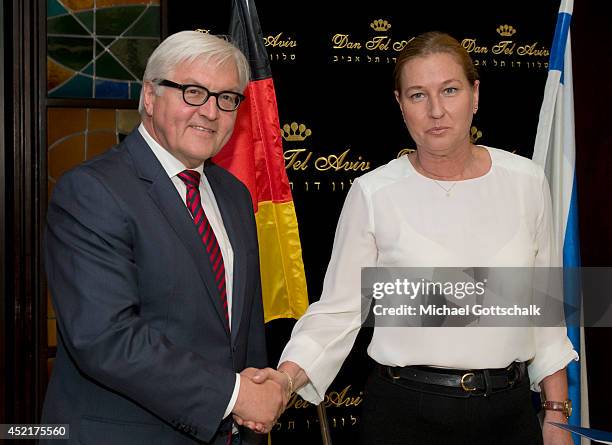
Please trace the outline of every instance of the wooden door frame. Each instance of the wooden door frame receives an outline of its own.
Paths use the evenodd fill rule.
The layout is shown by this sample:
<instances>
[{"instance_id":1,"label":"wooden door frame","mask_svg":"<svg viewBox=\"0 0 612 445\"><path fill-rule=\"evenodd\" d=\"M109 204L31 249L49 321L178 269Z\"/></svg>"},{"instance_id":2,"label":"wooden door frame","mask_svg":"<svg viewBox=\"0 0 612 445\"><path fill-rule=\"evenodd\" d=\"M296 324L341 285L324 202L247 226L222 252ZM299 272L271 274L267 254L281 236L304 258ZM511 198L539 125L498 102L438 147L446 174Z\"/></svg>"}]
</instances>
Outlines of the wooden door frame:
<instances>
[{"instance_id":1,"label":"wooden door frame","mask_svg":"<svg viewBox=\"0 0 612 445\"><path fill-rule=\"evenodd\" d=\"M41 251L43 225L46 201L46 188L47 170L45 149L46 133L45 103L46 93L46 27L45 14L46 2L34 0L11 0L3 2L3 50L4 72L2 102L3 133L0 169L4 179L0 191L3 217L0 221L2 241L0 256L3 266L1 278L3 303L0 315L5 330L0 346L2 352L0 393L5 403L0 412L4 423L38 423L46 381L46 300Z\"/></svg>"}]
</instances>

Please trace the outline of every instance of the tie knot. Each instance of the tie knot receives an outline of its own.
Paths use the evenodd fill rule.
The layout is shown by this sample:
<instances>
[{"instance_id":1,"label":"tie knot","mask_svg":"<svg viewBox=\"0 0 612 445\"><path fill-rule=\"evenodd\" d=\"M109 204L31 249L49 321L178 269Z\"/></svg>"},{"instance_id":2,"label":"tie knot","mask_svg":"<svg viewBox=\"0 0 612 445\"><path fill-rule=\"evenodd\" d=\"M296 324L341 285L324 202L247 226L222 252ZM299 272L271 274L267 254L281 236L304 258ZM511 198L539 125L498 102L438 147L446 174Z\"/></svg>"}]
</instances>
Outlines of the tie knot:
<instances>
[{"instance_id":1,"label":"tie knot","mask_svg":"<svg viewBox=\"0 0 612 445\"><path fill-rule=\"evenodd\" d=\"M189 188L189 186L197 188L199 187L200 178L200 174L198 171L192 170L187 169L179 173L178 176Z\"/></svg>"}]
</instances>

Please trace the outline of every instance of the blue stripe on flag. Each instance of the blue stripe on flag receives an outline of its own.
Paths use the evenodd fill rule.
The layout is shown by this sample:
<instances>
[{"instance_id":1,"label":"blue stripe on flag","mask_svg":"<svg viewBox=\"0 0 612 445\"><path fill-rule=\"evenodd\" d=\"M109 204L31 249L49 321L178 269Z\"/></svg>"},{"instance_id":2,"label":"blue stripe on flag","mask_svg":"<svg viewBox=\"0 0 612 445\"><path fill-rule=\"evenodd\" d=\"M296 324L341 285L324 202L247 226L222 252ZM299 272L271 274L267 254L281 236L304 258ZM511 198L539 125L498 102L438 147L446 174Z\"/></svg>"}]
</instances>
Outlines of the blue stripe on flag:
<instances>
[{"instance_id":1,"label":"blue stripe on flag","mask_svg":"<svg viewBox=\"0 0 612 445\"><path fill-rule=\"evenodd\" d=\"M565 13L559 13L552 46L551 49L551 55L550 59L549 70L558 70L563 71L564 59L566 44L567 42L571 19L571 14Z\"/></svg>"},{"instance_id":2,"label":"blue stripe on flag","mask_svg":"<svg viewBox=\"0 0 612 445\"><path fill-rule=\"evenodd\" d=\"M580 427L581 423L581 367L580 362L573 361L568 364L567 369L568 391L568 397L572 402L573 413L569 420L569 423ZM580 334L581 336L580 326L568 326L567 329L568 336L578 354L580 354Z\"/></svg>"},{"instance_id":3,"label":"blue stripe on flag","mask_svg":"<svg viewBox=\"0 0 612 445\"><path fill-rule=\"evenodd\" d=\"M576 183L576 176L574 172L572 192L570 202L563 249L563 265L566 267L580 267L580 252L579 241L578 218L578 211Z\"/></svg>"}]
</instances>

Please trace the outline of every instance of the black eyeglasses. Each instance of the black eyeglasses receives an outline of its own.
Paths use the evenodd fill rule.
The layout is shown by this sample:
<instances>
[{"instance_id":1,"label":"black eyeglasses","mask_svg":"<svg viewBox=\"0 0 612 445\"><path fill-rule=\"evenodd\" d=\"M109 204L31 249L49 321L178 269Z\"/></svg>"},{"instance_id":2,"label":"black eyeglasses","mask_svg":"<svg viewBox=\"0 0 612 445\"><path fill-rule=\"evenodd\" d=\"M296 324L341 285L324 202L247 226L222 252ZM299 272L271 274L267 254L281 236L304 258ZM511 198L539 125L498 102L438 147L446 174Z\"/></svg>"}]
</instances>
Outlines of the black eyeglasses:
<instances>
[{"instance_id":1,"label":"black eyeglasses","mask_svg":"<svg viewBox=\"0 0 612 445\"><path fill-rule=\"evenodd\" d=\"M212 92L200 85L184 84L179 84L169 80L162 79L155 82L159 85L178 89L182 91L184 102L192 106L200 106L206 103L211 96L216 97L216 102L217 106L220 110L229 112L234 111L238 108L240 104L246 97L242 94L230 91Z\"/></svg>"}]
</instances>

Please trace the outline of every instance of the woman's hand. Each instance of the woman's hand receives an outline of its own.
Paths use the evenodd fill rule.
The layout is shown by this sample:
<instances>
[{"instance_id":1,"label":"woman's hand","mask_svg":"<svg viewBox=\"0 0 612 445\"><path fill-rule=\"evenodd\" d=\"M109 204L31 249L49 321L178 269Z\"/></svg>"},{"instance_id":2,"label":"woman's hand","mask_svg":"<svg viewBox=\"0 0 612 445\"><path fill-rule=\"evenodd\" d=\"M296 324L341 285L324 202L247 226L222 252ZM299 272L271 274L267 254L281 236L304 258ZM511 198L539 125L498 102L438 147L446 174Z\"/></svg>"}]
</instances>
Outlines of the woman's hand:
<instances>
[{"instance_id":1,"label":"woman's hand","mask_svg":"<svg viewBox=\"0 0 612 445\"><path fill-rule=\"evenodd\" d=\"M573 445L571 434L572 433L550 424L550 422L561 423L568 423L564 413L558 411L548 410L544 410L543 437L544 445ZM566 400L568 396L566 370L564 368L544 378L540 384L545 400L559 401Z\"/></svg>"},{"instance_id":2,"label":"woman's hand","mask_svg":"<svg viewBox=\"0 0 612 445\"><path fill-rule=\"evenodd\" d=\"M556 411L546 411L542 428L543 438L544 445L573 445L571 433L556 426L551 424L550 422L561 423L568 423L563 413Z\"/></svg>"}]
</instances>

